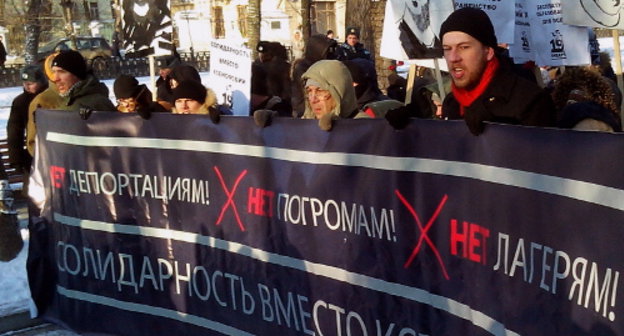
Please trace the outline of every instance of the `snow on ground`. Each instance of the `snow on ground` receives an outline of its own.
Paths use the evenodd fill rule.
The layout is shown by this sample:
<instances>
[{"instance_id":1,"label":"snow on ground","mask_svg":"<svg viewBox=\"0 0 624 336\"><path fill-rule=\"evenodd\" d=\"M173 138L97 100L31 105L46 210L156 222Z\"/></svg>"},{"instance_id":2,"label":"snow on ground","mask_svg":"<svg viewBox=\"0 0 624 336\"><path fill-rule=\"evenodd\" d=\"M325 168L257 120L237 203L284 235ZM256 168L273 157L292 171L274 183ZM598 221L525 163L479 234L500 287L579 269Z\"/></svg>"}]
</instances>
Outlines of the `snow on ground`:
<instances>
[{"instance_id":1,"label":"snow on ground","mask_svg":"<svg viewBox=\"0 0 624 336\"><path fill-rule=\"evenodd\" d=\"M29 306L29 300L30 296L25 269L28 247L28 232L25 228L21 230L22 237L25 241L25 245L17 258L9 262L0 262L0 316L8 315L17 312L26 310Z\"/></svg>"},{"instance_id":2,"label":"snow on ground","mask_svg":"<svg viewBox=\"0 0 624 336\"><path fill-rule=\"evenodd\" d=\"M20 253L17 258L9 262L0 262L0 317L29 310L31 303L27 279L26 268L25 269L28 247L28 231L26 228L26 219L25 214L20 214L21 233L25 243L23 249ZM6 124L8 120L10 111L10 107L14 98L22 92L22 87L11 87L9 88L0 88L0 138L6 138ZM35 334L37 336L76 336L76 334L65 330L56 330L54 331L45 331ZM111 101L115 102L113 90L114 79L102 80L109 88ZM145 84L150 88L150 77L139 77L138 79L141 84ZM202 80L204 84L208 83L208 73L200 73ZM8 336L12 333L5 333L0 336Z\"/></svg>"}]
</instances>

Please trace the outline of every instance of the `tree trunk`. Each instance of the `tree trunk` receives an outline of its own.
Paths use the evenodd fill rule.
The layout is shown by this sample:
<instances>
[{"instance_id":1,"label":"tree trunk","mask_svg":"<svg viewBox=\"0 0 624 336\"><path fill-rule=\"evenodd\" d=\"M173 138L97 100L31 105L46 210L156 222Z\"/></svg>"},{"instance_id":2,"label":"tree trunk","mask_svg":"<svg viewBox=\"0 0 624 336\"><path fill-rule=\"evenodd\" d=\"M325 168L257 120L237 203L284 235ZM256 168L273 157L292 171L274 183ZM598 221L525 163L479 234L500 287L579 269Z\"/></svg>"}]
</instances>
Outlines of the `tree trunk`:
<instances>
[{"instance_id":1,"label":"tree trunk","mask_svg":"<svg viewBox=\"0 0 624 336\"><path fill-rule=\"evenodd\" d=\"M248 26L248 46L252 52L252 60L254 60L258 57L256 47L259 42L261 38L261 0L249 0L248 6L247 10L248 10L247 22Z\"/></svg>"},{"instance_id":2,"label":"tree trunk","mask_svg":"<svg viewBox=\"0 0 624 336\"><path fill-rule=\"evenodd\" d=\"M301 0L301 8L302 24L302 28L301 28L304 41L306 41L307 42L311 34L311 18L310 20L311 12L311 8L312 4L311 0Z\"/></svg>"},{"instance_id":3,"label":"tree trunk","mask_svg":"<svg viewBox=\"0 0 624 336\"><path fill-rule=\"evenodd\" d=\"M41 26L39 18L43 0L30 0L29 5L27 11L27 19L25 28L26 32L25 41L25 64L31 64L37 61L36 57L38 52L38 47L41 30Z\"/></svg>"},{"instance_id":4,"label":"tree trunk","mask_svg":"<svg viewBox=\"0 0 624 336\"><path fill-rule=\"evenodd\" d=\"M87 0L83 0L83 7L85 20L87 21L87 27L88 25L92 19L88 1Z\"/></svg>"},{"instance_id":5,"label":"tree trunk","mask_svg":"<svg viewBox=\"0 0 624 336\"><path fill-rule=\"evenodd\" d=\"M388 86L388 77L393 71L389 68L392 64L392 60L382 57L379 55L383 30L385 15L386 0L380 0L374 4L371 11L371 15L373 26L375 45L374 52L376 66L378 77L378 83L380 88L385 90Z\"/></svg>"}]
</instances>

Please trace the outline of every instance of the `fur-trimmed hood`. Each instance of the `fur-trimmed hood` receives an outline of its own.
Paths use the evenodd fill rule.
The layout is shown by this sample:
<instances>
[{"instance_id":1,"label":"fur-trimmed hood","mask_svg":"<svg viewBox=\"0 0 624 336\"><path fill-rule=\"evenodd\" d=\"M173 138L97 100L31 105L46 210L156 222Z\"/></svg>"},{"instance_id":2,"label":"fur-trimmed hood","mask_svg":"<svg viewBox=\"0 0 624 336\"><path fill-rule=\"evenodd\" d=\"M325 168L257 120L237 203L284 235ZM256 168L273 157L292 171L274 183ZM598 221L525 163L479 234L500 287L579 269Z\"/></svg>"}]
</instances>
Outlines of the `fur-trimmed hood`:
<instances>
[{"instance_id":1,"label":"fur-trimmed hood","mask_svg":"<svg viewBox=\"0 0 624 336\"><path fill-rule=\"evenodd\" d=\"M208 88L206 88L207 92L207 94L206 98L201 107L198 114L207 114L209 113L209 109L215 109L217 106L217 99L216 94L212 89ZM172 113L177 113L177 109L175 107L175 101L174 104L172 108Z\"/></svg>"}]
</instances>

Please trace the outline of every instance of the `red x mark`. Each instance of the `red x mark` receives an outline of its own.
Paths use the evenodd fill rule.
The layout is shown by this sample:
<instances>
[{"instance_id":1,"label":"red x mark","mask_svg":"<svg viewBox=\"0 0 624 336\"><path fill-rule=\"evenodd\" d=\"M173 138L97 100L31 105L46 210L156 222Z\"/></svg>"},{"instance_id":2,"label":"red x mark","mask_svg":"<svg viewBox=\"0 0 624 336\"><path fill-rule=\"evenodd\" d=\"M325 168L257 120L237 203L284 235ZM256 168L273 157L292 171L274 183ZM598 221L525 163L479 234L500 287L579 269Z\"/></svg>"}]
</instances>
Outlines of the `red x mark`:
<instances>
[{"instance_id":1,"label":"red x mark","mask_svg":"<svg viewBox=\"0 0 624 336\"><path fill-rule=\"evenodd\" d=\"M218 177L222 187L225 193L228 198L226 202L223 206L217 221L215 225L219 225L222 220L227 208L231 205L233 211L238 225L243 232L246 230L242 223L240 218L235 204L233 200L234 195L239 184L242 179L246 174L248 170L244 170L237 178L231 191L228 190L221 173L219 169L215 165L214 169Z\"/></svg>"},{"instance_id":2,"label":"red x mark","mask_svg":"<svg viewBox=\"0 0 624 336\"><path fill-rule=\"evenodd\" d=\"M428 236L427 233L440 213L444 205L448 198L445 194L436 210L425 226L423 226L418 215L402 194L397 190L395 190L396 195L407 208L414 218L421 232L421 235L417 243L410 256L404 265L404 268L408 268L420 250L423 241L425 241L432 249L441 267L444 276L448 281L450 278L446 270L439 251Z\"/></svg>"}]
</instances>

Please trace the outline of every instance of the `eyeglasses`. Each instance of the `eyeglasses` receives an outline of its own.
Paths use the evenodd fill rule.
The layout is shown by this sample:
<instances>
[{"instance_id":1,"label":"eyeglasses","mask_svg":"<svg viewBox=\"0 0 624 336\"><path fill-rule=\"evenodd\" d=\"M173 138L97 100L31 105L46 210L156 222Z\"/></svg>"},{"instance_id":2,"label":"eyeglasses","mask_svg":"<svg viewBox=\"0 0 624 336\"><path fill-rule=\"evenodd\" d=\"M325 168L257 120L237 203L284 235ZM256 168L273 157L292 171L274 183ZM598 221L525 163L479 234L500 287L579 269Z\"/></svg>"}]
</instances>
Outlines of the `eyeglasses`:
<instances>
[{"instance_id":1,"label":"eyeglasses","mask_svg":"<svg viewBox=\"0 0 624 336\"><path fill-rule=\"evenodd\" d=\"M117 99L117 103L121 105L125 105L136 104L136 102L135 98L119 98L121 99Z\"/></svg>"},{"instance_id":2,"label":"eyeglasses","mask_svg":"<svg viewBox=\"0 0 624 336\"><path fill-rule=\"evenodd\" d=\"M122 99L117 99L118 106L118 110L121 112L134 112L137 106L137 103L135 98L124 98Z\"/></svg>"},{"instance_id":3,"label":"eyeglasses","mask_svg":"<svg viewBox=\"0 0 624 336\"><path fill-rule=\"evenodd\" d=\"M308 99L313 99L311 98L315 97L319 100L326 100L330 98L331 98L331 94L328 90L316 89L307 89L306 91L306 95Z\"/></svg>"}]
</instances>

